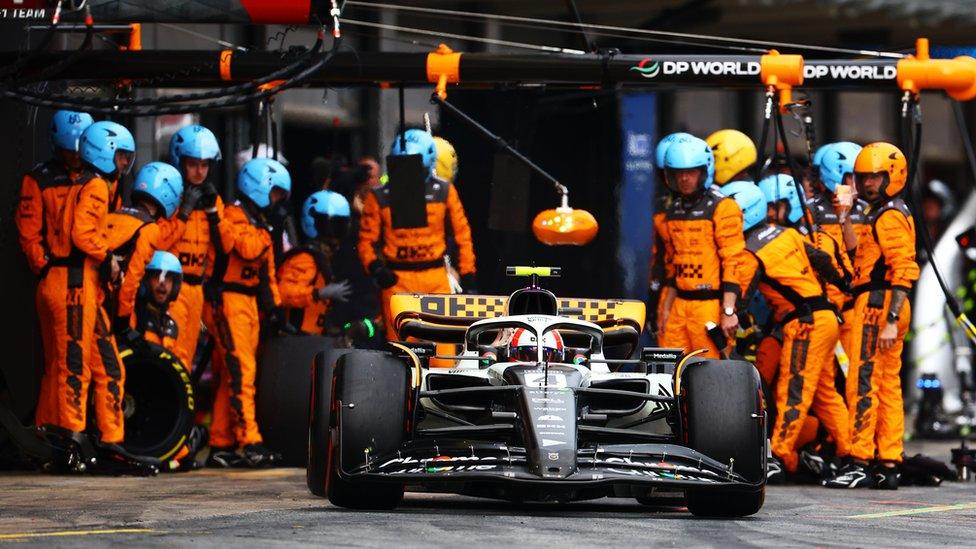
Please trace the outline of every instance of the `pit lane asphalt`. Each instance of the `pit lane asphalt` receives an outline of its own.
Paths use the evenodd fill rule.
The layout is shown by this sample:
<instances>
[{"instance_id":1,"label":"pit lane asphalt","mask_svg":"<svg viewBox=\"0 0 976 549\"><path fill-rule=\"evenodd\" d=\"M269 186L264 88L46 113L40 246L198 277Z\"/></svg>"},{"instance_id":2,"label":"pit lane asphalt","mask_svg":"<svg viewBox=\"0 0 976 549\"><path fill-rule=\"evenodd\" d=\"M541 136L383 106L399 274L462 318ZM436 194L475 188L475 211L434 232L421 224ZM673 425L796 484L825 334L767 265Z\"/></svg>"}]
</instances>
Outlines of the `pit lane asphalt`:
<instances>
[{"instance_id":1,"label":"pit lane asphalt","mask_svg":"<svg viewBox=\"0 0 976 549\"><path fill-rule=\"evenodd\" d=\"M908 487L895 492L867 490L835 491L813 486L769 487L765 505L756 516L737 520L696 519L682 509L654 510L620 498L565 504L515 504L459 496L423 493L408 494L401 508L393 512L358 512L336 508L306 492L303 470L230 471L213 469L153 478L117 478L0 473L0 542L66 547L104 546L119 543L151 547L193 546L198 547L279 547L318 544L355 547L409 547L513 545L537 547L614 546L761 546L765 547L820 546L878 547L973 546L976 539L976 483L945 483L939 488Z\"/></svg>"}]
</instances>

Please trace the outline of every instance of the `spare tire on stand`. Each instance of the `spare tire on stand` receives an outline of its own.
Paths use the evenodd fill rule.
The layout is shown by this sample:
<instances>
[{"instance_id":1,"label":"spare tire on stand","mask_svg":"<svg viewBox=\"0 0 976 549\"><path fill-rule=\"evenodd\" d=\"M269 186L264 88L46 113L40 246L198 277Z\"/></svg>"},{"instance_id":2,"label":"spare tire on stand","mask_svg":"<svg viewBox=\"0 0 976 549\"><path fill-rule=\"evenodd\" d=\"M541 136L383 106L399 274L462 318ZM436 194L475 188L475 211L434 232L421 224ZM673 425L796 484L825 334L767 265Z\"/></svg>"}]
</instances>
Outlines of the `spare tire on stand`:
<instances>
[{"instance_id":1,"label":"spare tire on stand","mask_svg":"<svg viewBox=\"0 0 976 549\"><path fill-rule=\"evenodd\" d=\"M133 350L124 350L122 357L126 372L124 392L125 440L124 447L132 454L150 457L165 461L173 458L186 442L193 426L195 407L193 388L189 373L178 358L159 345L148 343Z\"/></svg>"},{"instance_id":2,"label":"spare tire on stand","mask_svg":"<svg viewBox=\"0 0 976 549\"><path fill-rule=\"evenodd\" d=\"M312 364L315 356L334 347L334 338L309 335L281 335L264 340L258 353L258 368L256 392L256 418L266 446L282 454L284 464L290 466L305 466L307 457L308 431L308 407Z\"/></svg>"}]
</instances>

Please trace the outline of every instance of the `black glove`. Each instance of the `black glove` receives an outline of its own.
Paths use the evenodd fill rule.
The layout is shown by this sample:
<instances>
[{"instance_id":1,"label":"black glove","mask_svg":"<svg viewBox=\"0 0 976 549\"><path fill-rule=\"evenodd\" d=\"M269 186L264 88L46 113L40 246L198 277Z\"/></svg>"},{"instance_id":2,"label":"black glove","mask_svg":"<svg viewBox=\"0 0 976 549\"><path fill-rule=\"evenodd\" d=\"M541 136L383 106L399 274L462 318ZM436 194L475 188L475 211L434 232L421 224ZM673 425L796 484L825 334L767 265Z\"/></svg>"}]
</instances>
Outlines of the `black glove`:
<instances>
[{"instance_id":1,"label":"black glove","mask_svg":"<svg viewBox=\"0 0 976 549\"><path fill-rule=\"evenodd\" d=\"M214 208L218 197L218 192L216 186L211 182L207 182L197 187L201 190L201 195L199 201L199 205L206 210Z\"/></svg>"},{"instance_id":2,"label":"black glove","mask_svg":"<svg viewBox=\"0 0 976 549\"><path fill-rule=\"evenodd\" d=\"M460 280L459 281L464 294L472 295L480 293L477 287L477 278L476 273L469 273L460 276Z\"/></svg>"},{"instance_id":3,"label":"black glove","mask_svg":"<svg viewBox=\"0 0 976 549\"><path fill-rule=\"evenodd\" d=\"M102 284L110 284L114 282L113 275L113 262L116 261L113 253L110 250L103 261L99 265L98 271L99 279Z\"/></svg>"},{"instance_id":4,"label":"black glove","mask_svg":"<svg viewBox=\"0 0 976 549\"><path fill-rule=\"evenodd\" d=\"M393 286L397 283L398 279L397 275L388 268L379 260L374 260L374 262L370 264L369 269L370 274L378 286L382 289L387 289Z\"/></svg>"},{"instance_id":5,"label":"black glove","mask_svg":"<svg viewBox=\"0 0 976 549\"><path fill-rule=\"evenodd\" d=\"M187 185L183 192L179 209L178 216L181 220L186 221L201 199L203 194L202 186L198 185Z\"/></svg>"},{"instance_id":6,"label":"black glove","mask_svg":"<svg viewBox=\"0 0 976 549\"><path fill-rule=\"evenodd\" d=\"M298 330L287 322L287 315L284 309L279 306L274 306L268 314L267 319L267 324L273 333L298 334Z\"/></svg>"},{"instance_id":7,"label":"black glove","mask_svg":"<svg viewBox=\"0 0 976 549\"><path fill-rule=\"evenodd\" d=\"M113 320L112 329L115 336L117 345L121 348L127 348L137 352L144 351L147 347L147 343L141 334L131 327L129 315L122 317L117 317Z\"/></svg>"}]
</instances>

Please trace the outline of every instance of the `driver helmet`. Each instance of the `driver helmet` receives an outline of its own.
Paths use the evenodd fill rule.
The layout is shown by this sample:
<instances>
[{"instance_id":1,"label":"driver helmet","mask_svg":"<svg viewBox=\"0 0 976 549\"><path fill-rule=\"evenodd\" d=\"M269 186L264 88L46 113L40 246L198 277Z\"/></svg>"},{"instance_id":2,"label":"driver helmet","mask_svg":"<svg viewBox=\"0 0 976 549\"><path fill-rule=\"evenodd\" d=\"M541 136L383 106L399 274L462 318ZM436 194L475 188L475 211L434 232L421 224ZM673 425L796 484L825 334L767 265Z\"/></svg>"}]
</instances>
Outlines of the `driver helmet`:
<instances>
[{"instance_id":1,"label":"driver helmet","mask_svg":"<svg viewBox=\"0 0 976 549\"><path fill-rule=\"evenodd\" d=\"M537 362L539 344L536 334L524 328L517 328L512 336L509 346L509 360L521 362ZM556 329L542 335L542 360L546 362L563 362L565 350L562 337Z\"/></svg>"}]
</instances>

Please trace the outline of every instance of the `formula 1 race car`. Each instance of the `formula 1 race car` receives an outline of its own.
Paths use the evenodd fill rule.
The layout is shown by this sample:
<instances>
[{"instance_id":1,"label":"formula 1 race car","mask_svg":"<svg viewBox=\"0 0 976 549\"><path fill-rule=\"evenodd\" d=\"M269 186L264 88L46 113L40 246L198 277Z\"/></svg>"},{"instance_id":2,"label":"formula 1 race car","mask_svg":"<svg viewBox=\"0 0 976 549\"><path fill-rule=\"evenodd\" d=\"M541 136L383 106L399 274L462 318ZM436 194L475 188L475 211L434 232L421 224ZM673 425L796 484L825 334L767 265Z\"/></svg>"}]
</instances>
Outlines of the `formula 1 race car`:
<instances>
[{"instance_id":1,"label":"formula 1 race car","mask_svg":"<svg viewBox=\"0 0 976 549\"><path fill-rule=\"evenodd\" d=\"M311 492L345 508L389 509L399 505L406 487L520 501L568 501L606 497L633 497L644 503L655 502L655 494L683 492L688 510L701 516L744 516L756 513L763 505L766 467L766 414L758 372L748 361L706 360L676 349L644 348L637 359L607 357L635 355L646 309L641 301L559 299L538 285L539 276L558 275L558 269L509 267L509 274L531 276L532 284L508 296L394 295L394 330L403 341L391 343L391 352L357 350L333 351L317 355L312 371L307 482ZM430 368L431 360L450 360L452 368ZM462 351L444 355L434 353L447 345Z\"/></svg>"}]
</instances>

